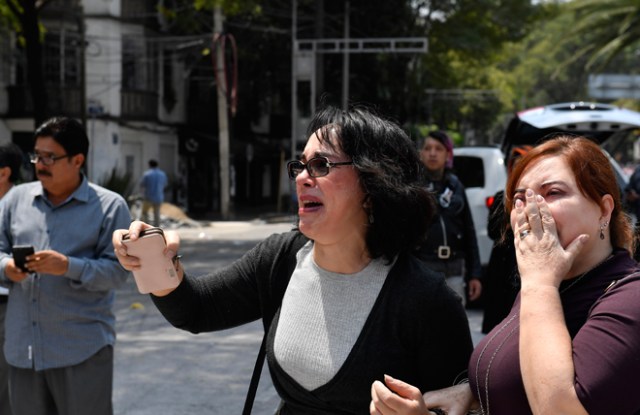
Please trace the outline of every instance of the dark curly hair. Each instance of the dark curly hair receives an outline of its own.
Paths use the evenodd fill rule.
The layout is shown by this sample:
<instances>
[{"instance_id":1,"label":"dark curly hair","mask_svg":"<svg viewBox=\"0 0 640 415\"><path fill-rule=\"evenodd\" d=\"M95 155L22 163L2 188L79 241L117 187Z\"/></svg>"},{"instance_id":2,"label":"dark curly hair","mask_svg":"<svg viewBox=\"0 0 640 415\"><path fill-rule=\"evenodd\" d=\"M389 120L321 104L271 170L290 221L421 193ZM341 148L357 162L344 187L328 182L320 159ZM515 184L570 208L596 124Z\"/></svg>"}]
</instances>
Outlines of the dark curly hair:
<instances>
[{"instance_id":1,"label":"dark curly hair","mask_svg":"<svg viewBox=\"0 0 640 415\"><path fill-rule=\"evenodd\" d=\"M307 137L319 131L318 139L332 148L338 146L341 151L351 158L358 172L359 180L365 194L364 208L373 220L369 225L366 235L367 250L372 258L382 257L390 261L399 253L414 251L425 239L430 221L435 213L435 205L433 197L423 186L424 168L414 144L405 132L398 124L379 115L373 109L360 104L345 111L331 106L324 107L316 112L307 129ZM338 138L337 143L332 142L330 134L336 134Z\"/></svg>"}]
</instances>

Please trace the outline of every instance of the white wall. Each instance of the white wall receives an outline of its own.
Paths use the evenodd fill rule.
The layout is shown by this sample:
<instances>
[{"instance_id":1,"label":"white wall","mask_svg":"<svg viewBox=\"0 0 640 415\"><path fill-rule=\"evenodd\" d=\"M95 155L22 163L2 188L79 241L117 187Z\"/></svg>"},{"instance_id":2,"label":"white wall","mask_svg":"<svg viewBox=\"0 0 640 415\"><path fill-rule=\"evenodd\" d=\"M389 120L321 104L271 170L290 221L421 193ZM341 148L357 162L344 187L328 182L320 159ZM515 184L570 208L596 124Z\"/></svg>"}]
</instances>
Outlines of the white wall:
<instances>
[{"instance_id":1,"label":"white wall","mask_svg":"<svg viewBox=\"0 0 640 415\"><path fill-rule=\"evenodd\" d=\"M82 1L85 14L90 15L104 15L119 16L121 9L121 0L86 0ZM123 1L129 1L127 0L122 0Z\"/></svg>"},{"instance_id":2,"label":"white wall","mask_svg":"<svg viewBox=\"0 0 640 415\"><path fill-rule=\"evenodd\" d=\"M133 178L137 181L148 167L148 160L153 159L158 161L162 169L169 175L175 175L177 170L177 162L178 146L175 130L168 128L160 128L149 125L140 125L134 128L121 127L121 158L123 162L121 165L124 170L127 165L126 160L129 160L128 165L130 170L132 168Z\"/></svg>"},{"instance_id":3,"label":"white wall","mask_svg":"<svg viewBox=\"0 0 640 415\"><path fill-rule=\"evenodd\" d=\"M155 159L160 163L160 167L170 176L175 176L177 172L178 154L176 132L172 129L148 123L139 123L133 124L129 127L117 124L114 122L97 119L89 119L87 129L90 139L90 150L88 158L90 180L100 183L115 167L120 174L130 173L134 182L138 182L142 174L148 168L148 159Z\"/></svg>"},{"instance_id":4,"label":"white wall","mask_svg":"<svg viewBox=\"0 0 640 415\"><path fill-rule=\"evenodd\" d=\"M119 168L120 153L119 136L119 129L118 125L112 122L93 118L87 118L87 133L90 141L89 152L87 157L88 171L88 176L90 180L97 183L101 183L106 176L111 173L114 167Z\"/></svg>"},{"instance_id":5,"label":"white wall","mask_svg":"<svg viewBox=\"0 0 640 415\"><path fill-rule=\"evenodd\" d=\"M163 102L163 78L170 75L164 73L164 69L162 63L160 66L158 81L159 101L159 119L168 123L177 123L186 121L186 103L187 99L186 95L187 91L186 72L184 61L178 59L178 54L173 54L172 59L173 72L171 76L177 102L168 113ZM160 63L163 62L164 53L160 53Z\"/></svg>"},{"instance_id":6,"label":"white wall","mask_svg":"<svg viewBox=\"0 0 640 415\"><path fill-rule=\"evenodd\" d=\"M5 122L1 119L0 120L0 145L2 145L7 144L11 142L12 133L7 126Z\"/></svg>"},{"instance_id":7,"label":"white wall","mask_svg":"<svg viewBox=\"0 0 640 415\"><path fill-rule=\"evenodd\" d=\"M122 81L122 41L123 23L117 19L121 13L121 0L83 0L86 32L85 37L87 44L85 55L87 108L97 107L102 114L110 114L116 116L120 114L120 92Z\"/></svg>"},{"instance_id":8,"label":"white wall","mask_svg":"<svg viewBox=\"0 0 640 415\"><path fill-rule=\"evenodd\" d=\"M87 102L89 109L93 105L99 108L100 113L115 116L119 116L121 112L120 92L122 87L122 38L125 33L134 33L141 34L142 29L131 25L125 25L115 19L87 18L87 32L86 39L88 43L86 51L86 70L87 78L86 82Z\"/></svg>"}]
</instances>

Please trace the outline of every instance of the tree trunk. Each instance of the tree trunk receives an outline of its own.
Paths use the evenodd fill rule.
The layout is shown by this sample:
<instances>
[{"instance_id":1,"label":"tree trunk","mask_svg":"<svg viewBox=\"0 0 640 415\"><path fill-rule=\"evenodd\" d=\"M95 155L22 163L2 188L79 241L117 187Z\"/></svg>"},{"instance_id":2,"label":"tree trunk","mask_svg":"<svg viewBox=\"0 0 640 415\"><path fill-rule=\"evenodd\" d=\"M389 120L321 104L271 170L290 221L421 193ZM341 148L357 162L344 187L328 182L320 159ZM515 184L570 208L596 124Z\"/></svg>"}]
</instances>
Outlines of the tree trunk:
<instances>
[{"instance_id":1,"label":"tree trunk","mask_svg":"<svg viewBox=\"0 0 640 415\"><path fill-rule=\"evenodd\" d=\"M34 0L22 1L23 11L20 19L25 40L25 45L27 69L27 80L33 105L33 117L36 128L48 118L47 97L47 92L45 86L43 61L42 57L43 53L43 47L40 37L38 11Z\"/></svg>"}]
</instances>

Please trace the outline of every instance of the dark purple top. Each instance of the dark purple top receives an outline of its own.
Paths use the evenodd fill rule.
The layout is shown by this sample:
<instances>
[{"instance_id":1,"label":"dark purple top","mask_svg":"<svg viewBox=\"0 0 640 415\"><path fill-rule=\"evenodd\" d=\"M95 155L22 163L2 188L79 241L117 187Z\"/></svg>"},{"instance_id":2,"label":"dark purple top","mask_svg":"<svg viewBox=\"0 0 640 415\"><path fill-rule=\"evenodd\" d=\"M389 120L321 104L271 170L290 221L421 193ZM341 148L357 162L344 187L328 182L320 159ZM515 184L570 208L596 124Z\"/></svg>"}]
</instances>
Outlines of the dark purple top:
<instances>
[{"instance_id":1,"label":"dark purple top","mask_svg":"<svg viewBox=\"0 0 640 415\"><path fill-rule=\"evenodd\" d=\"M573 341L573 358L576 372L575 383L578 398L589 414L640 415L640 274L629 275L640 271L640 266L624 250L616 249L612 257L586 274L580 281L576 281L578 277L563 282L560 287L562 304L568 329ZM474 350L469 365L469 376L472 392L481 403L486 415L531 414L521 377L519 361L519 324L520 296L518 295L510 314L488 334L483 339Z\"/></svg>"}]
</instances>

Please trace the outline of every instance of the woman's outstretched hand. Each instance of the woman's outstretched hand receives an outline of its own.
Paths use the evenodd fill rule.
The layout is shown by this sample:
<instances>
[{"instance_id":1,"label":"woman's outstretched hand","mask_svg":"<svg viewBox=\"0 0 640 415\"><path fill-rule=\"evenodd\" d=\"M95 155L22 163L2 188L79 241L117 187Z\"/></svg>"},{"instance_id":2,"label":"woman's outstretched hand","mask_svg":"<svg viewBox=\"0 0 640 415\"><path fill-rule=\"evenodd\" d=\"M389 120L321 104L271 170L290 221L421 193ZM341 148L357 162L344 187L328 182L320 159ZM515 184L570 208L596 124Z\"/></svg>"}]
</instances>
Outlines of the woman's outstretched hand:
<instances>
[{"instance_id":1,"label":"woman's outstretched hand","mask_svg":"<svg viewBox=\"0 0 640 415\"><path fill-rule=\"evenodd\" d=\"M128 255L126 246L122 241L123 236L127 233L130 240L134 241L138 239L142 231L153 227L149 224L139 221L133 221L128 229L119 229L114 231L112 237L112 241L117 259L124 268L129 271L134 271L140 269L140 261L137 257ZM166 243L166 247L164 251L164 256L172 260L179 252L180 240L179 235L174 231L165 231L164 235ZM174 290L174 288L170 289L152 292L156 296L165 296ZM178 261L176 269L180 282L184 275L180 262Z\"/></svg>"}]
</instances>

